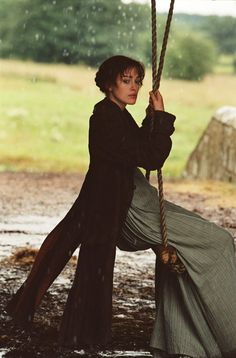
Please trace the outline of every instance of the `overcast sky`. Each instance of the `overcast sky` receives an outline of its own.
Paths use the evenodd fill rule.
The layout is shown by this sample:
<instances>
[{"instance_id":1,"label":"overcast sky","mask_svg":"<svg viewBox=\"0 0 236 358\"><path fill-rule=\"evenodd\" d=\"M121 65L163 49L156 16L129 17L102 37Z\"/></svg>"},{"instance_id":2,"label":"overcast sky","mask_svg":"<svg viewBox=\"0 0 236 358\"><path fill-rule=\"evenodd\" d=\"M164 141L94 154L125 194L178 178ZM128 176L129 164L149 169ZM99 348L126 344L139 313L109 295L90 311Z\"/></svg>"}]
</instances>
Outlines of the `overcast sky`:
<instances>
[{"instance_id":1,"label":"overcast sky","mask_svg":"<svg viewBox=\"0 0 236 358\"><path fill-rule=\"evenodd\" d=\"M175 12L187 13L190 14L213 15L230 15L236 17L236 0L175 0ZM170 0L156 0L157 9L161 12L164 12L168 11ZM151 4L151 0L122 0L126 3L132 2L147 3Z\"/></svg>"}]
</instances>

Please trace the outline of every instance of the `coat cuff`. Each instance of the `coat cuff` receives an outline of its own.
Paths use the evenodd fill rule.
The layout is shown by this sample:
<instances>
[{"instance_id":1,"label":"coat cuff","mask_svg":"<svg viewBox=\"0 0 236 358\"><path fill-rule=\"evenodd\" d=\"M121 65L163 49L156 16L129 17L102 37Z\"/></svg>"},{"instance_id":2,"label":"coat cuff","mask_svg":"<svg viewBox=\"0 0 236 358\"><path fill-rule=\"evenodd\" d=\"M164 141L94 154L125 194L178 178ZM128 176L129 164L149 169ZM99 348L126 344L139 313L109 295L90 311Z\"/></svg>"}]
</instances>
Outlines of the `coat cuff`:
<instances>
[{"instance_id":1,"label":"coat cuff","mask_svg":"<svg viewBox=\"0 0 236 358\"><path fill-rule=\"evenodd\" d=\"M163 111L161 111L157 110L159 111L154 111L154 132L163 133L170 135L174 132L175 128L174 127L174 122L176 118L173 114Z\"/></svg>"}]
</instances>

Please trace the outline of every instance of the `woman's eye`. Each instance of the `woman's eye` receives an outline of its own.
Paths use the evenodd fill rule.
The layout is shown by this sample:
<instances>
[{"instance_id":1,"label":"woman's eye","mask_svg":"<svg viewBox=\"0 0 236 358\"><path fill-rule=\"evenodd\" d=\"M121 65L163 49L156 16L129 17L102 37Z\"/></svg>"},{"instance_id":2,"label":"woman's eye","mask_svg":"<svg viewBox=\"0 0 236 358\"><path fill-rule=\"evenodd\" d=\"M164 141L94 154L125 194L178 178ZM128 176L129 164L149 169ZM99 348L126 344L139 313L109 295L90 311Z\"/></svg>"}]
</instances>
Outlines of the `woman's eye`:
<instances>
[{"instance_id":1,"label":"woman's eye","mask_svg":"<svg viewBox=\"0 0 236 358\"><path fill-rule=\"evenodd\" d=\"M130 80L128 79L123 79L123 81L125 84L129 84Z\"/></svg>"},{"instance_id":2,"label":"woman's eye","mask_svg":"<svg viewBox=\"0 0 236 358\"><path fill-rule=\"evenodd\" d=\"M142 86L142 81L141 80L137 80L135 81L138 86Z\"/></svg>"}]
</instances>

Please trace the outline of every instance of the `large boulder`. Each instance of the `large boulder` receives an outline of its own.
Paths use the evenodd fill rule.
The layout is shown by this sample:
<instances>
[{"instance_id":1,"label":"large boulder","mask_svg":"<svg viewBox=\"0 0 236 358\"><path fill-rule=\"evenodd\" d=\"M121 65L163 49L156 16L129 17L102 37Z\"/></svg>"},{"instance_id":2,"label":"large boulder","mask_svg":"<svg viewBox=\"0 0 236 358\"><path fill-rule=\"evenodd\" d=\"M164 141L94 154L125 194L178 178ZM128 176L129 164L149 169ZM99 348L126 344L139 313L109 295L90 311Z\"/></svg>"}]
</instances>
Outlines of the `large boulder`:
<instances>
[{"instance_id":1,"label":"large boulder","mask_svg":"<svg viewBox=\"0 0 236 358\"><path fill-rule=\"evenodd\" d=\"M196 147L189 157L185 170L184 175L191 178L224 180L230 182L236 182L236 107L220 107L213 116L208 126L202 135Z\"/></svg>"}]
</instances>

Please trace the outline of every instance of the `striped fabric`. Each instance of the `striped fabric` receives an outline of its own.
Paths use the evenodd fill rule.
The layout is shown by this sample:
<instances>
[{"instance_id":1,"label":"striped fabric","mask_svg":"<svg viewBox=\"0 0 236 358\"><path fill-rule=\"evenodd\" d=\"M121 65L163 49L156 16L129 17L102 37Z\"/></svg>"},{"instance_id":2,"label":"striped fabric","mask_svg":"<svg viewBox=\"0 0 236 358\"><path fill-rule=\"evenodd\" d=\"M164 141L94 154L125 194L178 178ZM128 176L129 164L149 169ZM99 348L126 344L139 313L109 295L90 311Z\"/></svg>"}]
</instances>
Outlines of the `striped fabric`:
<instances>
[{"instance_id":1,"label":"striped fabric","mask_svg":"<svg viewBox=\"0 0 236 358\"><path fill-rule=\"evenodd\" d=\"M213 223L209 222L198 215L172 203L166 201L166 215L169 243L176 248L179 256L187 269L188 274L180 275L173 274L161 267L158 273L158 296L157 313L150 345L154 351L154 358L165 358L183 356L187 356L195 358L236 358L236 264L233 239L229 232ZM139 169L136 169L134 179L136 188L123 230L122 240L130 245L133 249L140 250L149 248L153 245L161 243L159 220L159 207L156 189L149 184Z\"/></svg>"}]
</instances>

